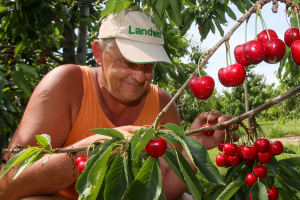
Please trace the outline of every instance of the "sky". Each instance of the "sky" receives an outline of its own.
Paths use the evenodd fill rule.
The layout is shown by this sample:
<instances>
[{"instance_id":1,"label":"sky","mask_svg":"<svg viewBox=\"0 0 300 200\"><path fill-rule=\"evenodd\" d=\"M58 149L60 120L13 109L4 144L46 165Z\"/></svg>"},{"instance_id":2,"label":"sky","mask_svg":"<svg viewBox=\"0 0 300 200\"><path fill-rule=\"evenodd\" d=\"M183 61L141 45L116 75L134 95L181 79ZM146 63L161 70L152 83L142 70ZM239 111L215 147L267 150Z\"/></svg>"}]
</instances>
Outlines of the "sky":
<instances>
[{"instance_id":1,"label":"sky","mask_svg":"<svg viewBox=\"0 0 300 200\"><path fill-rule=\"evenodd\" d=\"M280 39L284 41L284 35L285 31L289 28L284 10L285 10L285 4L279 2L278 13L273 13L271 9L272 7L272 3L267 3L261 10L261 12L268 29L271 29L275 31ZM227 67L226 60L226 53L225 44L223 43L215 53L211 57L208 62L209 62L206 69L207 75L211 76L215 81L215 87L218 91L222 91L224 89L229 89L222 85L219 81L218 76L218 72L220 68ZM275 64L270 64L263 62L255 67L254 71L258 74L262 74L266 77L266 81L268 84L275 83L275 87L279 85L279 81L276 77L274 73L279 68L279 63ZM234 32L229 41L230 47L230 52L232 63L233 65L235 62L235 60L233 51L236 46L245 43L245 26L246 22L242 23L238 29ZM214 47L222 38L216 27L216 33L209 32L208 37L202 42L202 47L208 50L209 49ZM247 30L247 41L255 39L255 14L252 14L249 20ZM200 41L200 36L197 25L193 24L187 33L189 36L193 35L195 40ZM225 35L237 22L226 16L228 22L227 26L222 26ZM230 6L233 11L238 19L244 15L233 4ZM257 35L263 30L261 24L260 19L258 16L257 29Z\"/></svg>"}]
</instances>

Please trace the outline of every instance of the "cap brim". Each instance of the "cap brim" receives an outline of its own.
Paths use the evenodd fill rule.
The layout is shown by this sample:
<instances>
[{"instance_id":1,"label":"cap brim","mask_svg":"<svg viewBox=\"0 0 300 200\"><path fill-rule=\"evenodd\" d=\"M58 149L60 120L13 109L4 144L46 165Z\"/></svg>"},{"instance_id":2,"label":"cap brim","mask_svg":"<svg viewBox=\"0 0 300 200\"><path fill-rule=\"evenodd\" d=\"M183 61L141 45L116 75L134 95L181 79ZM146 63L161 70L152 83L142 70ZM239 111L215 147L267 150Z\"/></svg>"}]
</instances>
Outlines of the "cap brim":
<instances>
[{"instance_id":1,"label":"cap brim","mask_svg":"<svg viewBox=\"0 0 300 200\"><path fill-rule=\"evenodd\" d=\"M120 51L124 58L131 62L136 63L145 63L164 62L170 64L171 64L171 62L164 49L162 45L154 44L143 43L125 39L115 38L115 39Z\"/></svg>"}]
</instances>

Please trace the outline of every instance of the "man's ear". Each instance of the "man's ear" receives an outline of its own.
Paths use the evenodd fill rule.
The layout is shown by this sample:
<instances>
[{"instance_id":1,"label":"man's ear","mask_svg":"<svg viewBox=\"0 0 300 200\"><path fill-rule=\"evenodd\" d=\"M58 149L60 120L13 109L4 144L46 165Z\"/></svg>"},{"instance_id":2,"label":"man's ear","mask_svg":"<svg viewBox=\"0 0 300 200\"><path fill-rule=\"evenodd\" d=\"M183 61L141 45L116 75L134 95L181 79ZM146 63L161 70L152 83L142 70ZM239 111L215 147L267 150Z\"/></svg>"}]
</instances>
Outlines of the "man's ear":
<instances>
[{"instance_id":1,"label":"man's ear","mask_svg":"<svg viewBox=\"0 0 300 200\"><path fill-rule=\"evenodd\" d=\"M95 40L92 44L93 56L94 54L95 61L98 66L102 66L102 51L98 40Z\"/></svg>"}]
</instances>

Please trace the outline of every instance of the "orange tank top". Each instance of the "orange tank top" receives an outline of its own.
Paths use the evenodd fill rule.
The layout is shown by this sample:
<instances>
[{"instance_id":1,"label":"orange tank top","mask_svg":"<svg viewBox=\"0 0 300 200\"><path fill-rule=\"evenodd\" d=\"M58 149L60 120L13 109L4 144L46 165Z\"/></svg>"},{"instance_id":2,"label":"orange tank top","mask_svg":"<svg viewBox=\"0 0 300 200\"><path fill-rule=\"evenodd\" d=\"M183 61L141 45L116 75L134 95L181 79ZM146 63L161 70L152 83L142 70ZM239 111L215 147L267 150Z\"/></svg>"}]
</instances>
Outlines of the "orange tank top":
<instances>
[{"instance_id":1,"label":"orange tank top","mask_svg":"<svg viewBox=\"0 0 300 200\"><path fill-rule=\"evenodd\" d=\"M84 91L80 110L76 120L65 143L63 147L69 146L81 140L95 134L91 132L90 133L89 129L102 128L115 128L115 125L107 118L102 109L99 102L96 90L96 86L92 72L89 66L80 66L82 72ZM154 122L160 111L159 104L159 94L158 87L152 84L151 83L147 93L146 100L143 108L137 120L133 125L137 126L150 125ZM71 199L78 199L78 194L75 189L75 182L68 187L60 192L63 195Z\"/></svg>"}]
</instances>

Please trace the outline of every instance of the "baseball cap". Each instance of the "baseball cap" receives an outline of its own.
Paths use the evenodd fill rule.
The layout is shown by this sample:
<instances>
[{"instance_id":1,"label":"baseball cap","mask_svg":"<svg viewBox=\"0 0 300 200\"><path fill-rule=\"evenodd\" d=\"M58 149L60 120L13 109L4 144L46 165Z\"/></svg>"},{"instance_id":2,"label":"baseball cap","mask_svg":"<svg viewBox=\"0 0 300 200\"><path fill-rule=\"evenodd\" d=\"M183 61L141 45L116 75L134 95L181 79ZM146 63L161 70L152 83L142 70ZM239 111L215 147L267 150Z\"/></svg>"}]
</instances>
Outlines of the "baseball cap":
<instances>
[{"instance_id":1,"label":"baseball cap","mask_svg":"<svg viewBox=\"0 0 300 200\"><path fill-rule=\"evenodd\" d=\"M145 13L138 11L125 9L116 14L110 14L103 19L100 27L99 34L98 38L102 39L107 38L115 38L116 42L123 57L129 61L135 63L147 63L160 62L171 63L171 62L163 47L164 42L162 33L160 31L151 20L151 16Z\"/></svg>"}]
</instances>

